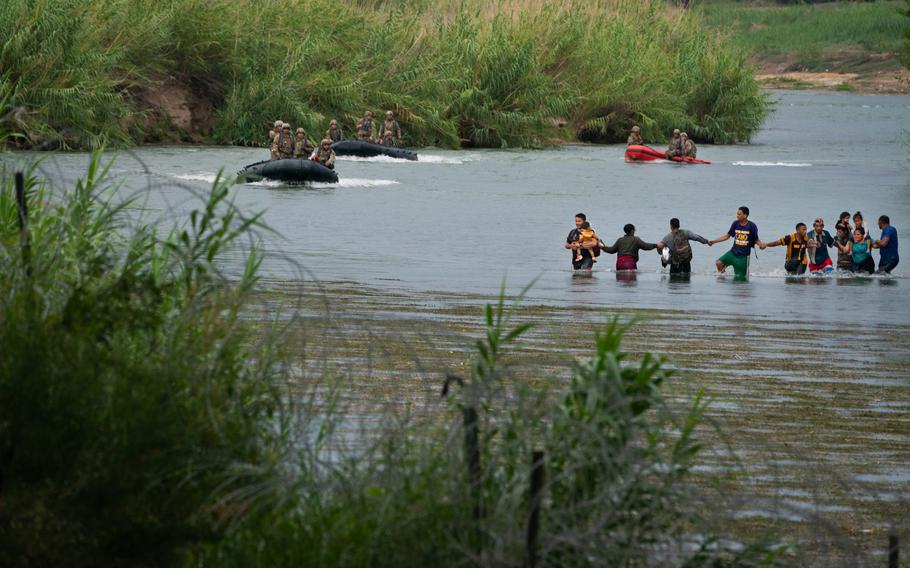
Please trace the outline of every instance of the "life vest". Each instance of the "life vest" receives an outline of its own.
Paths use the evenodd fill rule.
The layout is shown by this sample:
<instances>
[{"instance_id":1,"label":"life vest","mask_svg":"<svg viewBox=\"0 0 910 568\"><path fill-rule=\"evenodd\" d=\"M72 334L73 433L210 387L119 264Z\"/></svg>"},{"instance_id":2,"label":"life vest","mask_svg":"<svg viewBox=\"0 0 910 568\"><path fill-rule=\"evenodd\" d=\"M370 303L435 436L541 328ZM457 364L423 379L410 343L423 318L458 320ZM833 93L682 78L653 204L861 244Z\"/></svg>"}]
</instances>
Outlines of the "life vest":
<instances>
[{"instance_id":1,"label":"life vest","mask_svg":"<svg viewBox=\"0 0 910 568\"><path fill-rule=\"evenodd\" d=\"M292 151L292 138L290 134L286 134L283 132L278 135L276 143L277 149L281 154L287 155L291 155Z\"/></svg>"},{"instance_id":2,"label":"life vest","mask_svg":"<svg viewBox=\"0 0 910 568\"><path fill-rule=\"evenodd\" d=\"M397 120L393 119L390 120L386 119L383 124L380 134L382 137L387 132L392 132L393 137L400 137L400 128L397 122Z\"/></svg>"},{"instance_id":3,"label":"life vest","mask_svg":"<svg viewBox=\"0 0 910 568\"><path fill-rule=\"evenodd\" d=\"M808 239L800 240L798 233L794 233L785 237L784 241L787 246L786 253L786 261L794 260L794 259L798 260L803 264L807 263L806 249L807 247Z\"/></svg>"},{"instance_id":4,"label":"life vest","mask_svg":"<svg viewBox=\"0 0 910 568\"><path fill-rule=\"evenodd\" d=\"M370 120L365 118L358 121L358 136L361 138L371 138L373 135L373 122Z\"/></svg>"}]
</instances>

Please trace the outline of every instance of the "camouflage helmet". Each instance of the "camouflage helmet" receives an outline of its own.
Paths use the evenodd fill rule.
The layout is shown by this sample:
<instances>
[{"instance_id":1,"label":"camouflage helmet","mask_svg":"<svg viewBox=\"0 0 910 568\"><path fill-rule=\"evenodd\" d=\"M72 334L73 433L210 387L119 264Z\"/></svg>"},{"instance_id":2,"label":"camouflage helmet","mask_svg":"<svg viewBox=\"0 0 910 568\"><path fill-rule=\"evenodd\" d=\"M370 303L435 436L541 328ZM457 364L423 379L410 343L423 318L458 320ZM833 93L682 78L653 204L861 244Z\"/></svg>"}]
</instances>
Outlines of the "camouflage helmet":
<instances>
[{"instance_id":1,"label":"camouflage helmet","mask_svg":"<svg viewBox=\"0 0 910 568\"><path fill-rule=\"evenodd\" d=\"M288 129L288 131L291 127L291 125L289 123L285 122L283 122L281 127L283 128L281 129Z\"/></svg>"},{"instance_id":2,"label":"camouflage helmet","mask_svg":"<svg viewBox=\"0 0 910 568\"><path fill-rule=\"evenodd\" d=\"M276 120L273 125L274 128L281 128L283 124L283 121L281 120Z\"/></svg>"},{"instance_id":3,"label":"camouflage helmet","mask_svg":"<svg viewBox=\"0 0 910 568\"><path fill-rule=\"evenodd\" d=\"M330 139L326 138L325 138L321 140L321 145L331 145L332 143Z\"/></svg>"},{"instance_id":4,"label":"camouflage helmet","mask_svg":"<svg viewBox=\"0 0 910 568\"><path fill-rule=\"evenodd\" d=\"M680 136L686 138L688 138L688 134L686 132L682 132L681 134L680 132Z\"/></svg>"},{"instance_id":5,"label":"camouflage helmet","mask_svg":"<svg viewBox=\"0 0 910 568\"><path fill-rule=\"evenodd\" d=\"M296 129L296 133L299 134L305 134L305 131L303 127L299 127Z\"/></svg>"},{"instance_id":6,"label":"camouflage helmet","mask_svg":"<svg viewBox=\"0 0 910 568\"><path fill-rule=\"evenodd\" d=\"M639 126L633 126L631 130L633 132L640 132L640 130L641 130Z\"/></svg>"},{"instance_id":7,"label":"camouflage helmet","mask_svg":"<svg viewBox=\"0 0 910 568\"><path fill-rule=\"evenodd\" d=\"M681 133L679 129L674 129L673 131L673 135L680 135L680 133Z\"/></svg>"}]
</instances>

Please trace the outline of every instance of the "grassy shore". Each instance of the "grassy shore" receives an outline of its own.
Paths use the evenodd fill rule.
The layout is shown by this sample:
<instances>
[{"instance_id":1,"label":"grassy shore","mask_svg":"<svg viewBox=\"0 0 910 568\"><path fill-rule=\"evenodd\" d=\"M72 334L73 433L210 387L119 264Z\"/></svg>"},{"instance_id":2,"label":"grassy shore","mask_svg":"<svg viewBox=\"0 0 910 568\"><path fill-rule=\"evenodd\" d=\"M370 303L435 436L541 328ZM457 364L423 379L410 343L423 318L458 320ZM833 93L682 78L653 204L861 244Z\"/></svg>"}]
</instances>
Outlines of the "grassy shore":
<instances>
[{"instance_id":1,"label":"grassy shore","mask_svg":"<svg viewBox=\"0 0 910 568\"><path fill-rule=\"evenodd\" d=\"M730 0L705 0L696 4L694 11L709 28L720 31L728 37L732 44L750 54L750 59L759 69L762 81L787 87L816 86L865 91L910 92L910 77L901 63L904 35L910 26L910 20L900 14L909 5L903 0L881 0L874 2L841 2L780 4L772 2L749 2ZM823 73L846 75L839 77Z\"/></svg>"},{"instance_id":2,"label":"grassy shore","mask_svg":"<svg viewBox=\"0 0 910 568\"><path fill-rule=\"evenodd\" d=\"M413 3L334 1L173 0L39 0L4 2L0 7L0 37L10 38L0 51L0 116L22 135L3 141L25 147L76 147L180 140L261 146L271 123L278 118L306 128L312 138L320 137L331 117L340 120L350 136L355 119L366 110L396 110L409 146L542 146L577 139L599 142L624 140L629 126L640 123L647 139L663 140L670 129L680 126L699 140L724 143L748 140L759 128L769 107L743 57L705 28L700 21L655 0L636 2L570 0L562 3L470 0L458 3L427 0Z\"/></svg>"}]
</instances>

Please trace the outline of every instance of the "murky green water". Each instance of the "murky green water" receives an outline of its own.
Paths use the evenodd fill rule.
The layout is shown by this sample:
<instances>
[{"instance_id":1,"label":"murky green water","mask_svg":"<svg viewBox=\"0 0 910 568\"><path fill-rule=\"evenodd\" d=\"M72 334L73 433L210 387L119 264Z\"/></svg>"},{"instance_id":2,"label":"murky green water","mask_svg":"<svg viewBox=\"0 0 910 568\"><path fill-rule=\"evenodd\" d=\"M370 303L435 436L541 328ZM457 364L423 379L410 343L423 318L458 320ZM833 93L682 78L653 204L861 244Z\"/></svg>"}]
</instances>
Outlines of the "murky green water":
<instances>
[{"instance_id":1,"label":"murky green water","mask_svg":"<svg viewBox=\"0 0 910 568\"><path fill-rule=\"evenodd\" d=\"M715 163L709 166L623 163L621 146L572 146L546 151L422 151L420 162L342 159L337 168L342 180L339 185L295 188L269 183L237 186L237 201L250 210L266 210L265 219L283 238L269 237L267 271L282 278L306 273L309 278L335 281L346 280L394 290L496 293L504 278L513 292L536 279L531 295L538 300L560 304L696 309L751 318L781 318L801 322L901 323L910 319L910 282L907 278L910 256L892 278L784 278L782 248L770 249L752 258L752 281L744 284L714 275L713 261L729 248L729 242L710 248L694 244L693 278L687 283L669 282L654 252L644 253L636 277L613 273L613 256L603 256L592 278L574 278L562 245L577 211L586 212L595 229L609 242L621 235L624 223L635 223L639 236L654 243L666 234L669 217L680 217L684 226L712 239L726 232L739 205L748 205L764 239L771 240L791 232L796 222L823 217L831 231L840 210L861 211L870 222L886 212L901 234L910 224L910 152L906 142L910 121L910 97L845 95L798 92L778 94L777 110L752 145L701 147L698 155ZM267 155L260 148L142 148L120 157L113 174L124 179L123 193L137 192L149 208L169 218L198 203L192 195L206 190L220 168L230 173ZM41 170L55 179L70 179L84 170L85 154L48 155Z\"/></svg>"}]
</instances>

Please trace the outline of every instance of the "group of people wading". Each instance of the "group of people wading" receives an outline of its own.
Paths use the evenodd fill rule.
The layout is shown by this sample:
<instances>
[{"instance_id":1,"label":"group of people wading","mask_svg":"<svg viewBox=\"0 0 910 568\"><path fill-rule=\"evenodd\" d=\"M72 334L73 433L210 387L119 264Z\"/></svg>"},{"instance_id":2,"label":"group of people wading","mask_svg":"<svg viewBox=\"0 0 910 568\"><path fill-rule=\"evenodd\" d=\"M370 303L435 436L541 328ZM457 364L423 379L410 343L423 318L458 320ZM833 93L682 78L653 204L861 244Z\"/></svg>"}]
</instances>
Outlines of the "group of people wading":
<instances>
[{"instance_id":1,"label":"group of people wading","mask_svg":"<svg viewBox=\"0 0 910 568\"><path fill-rule=\"evenodd\" d=\"M299 126L292 135L290 124L281 120L275 121L273 127L269 132L269 144L271 151L271 159L298 158L307 158L318 162L330 169L334 169L335 155L331 145L345 139L337 120L332 119L318 147L314 147L310 141L304 128ZM403 137L401 128L392 111L386 111L385 118L377 132L372 112L368 110L356 124L357 140L373 142L392 147L402 145Z\"/></svg>"},{"instance_id":2,"label":"group of people wading","mask_svg":"<svg viewBox=\"0 0 910 568\"><path fill-rule=\"evenodd\" d=\"M679 218L670 219L670 232L657 243L649 243L636 236L634 224L624 225L624 235L608 246L598 236L582 212L575 216L575 226L566 239L565 248L571 250L573 267L577 270L591 270L601 252L617 254L616 271L636 271L640 251L657 249L662 252L666 249L669 254L661 254L664 266L669 265L671 276L691 273L692 249L690 241L711 245L733 238L733 247L716 261L716 268L721 274L731 265L737 278L748 277L750 254L757 245L762 251L769 247L787 246L785 269L788 274L819 273L829 273L835 270L828 249L834 247L837 251L837 269L845 272L864 273L877 272L871 251L878 248L880 255L877 273L889 273L899 264L897 232L887 215L880 215L878 225L882 235L874 241L869 230L864 224L862 214L858 211L853 217L854 226L850 227L850 213L842 213L836 226L838 237L832 237L824 228L824 222L821 218L815 219L812 231L807 231L806 223L797 223L795 232L767 244L759 239L757 225L749 219L749 207L743 206L737 209L736 218L726 233L710 241L691 231L681 228Z\"/></svg>"},{"instance_id":3,"label":"group of people wading","mask_svg":"<svg viewBox=\"0 0 910 568\"><path fill-rule=\"evenodd\" d=\"M691 140L686 132L682 132L678 129L674 129L666 152L666 156L669 160L675 157L696 158L697 150L695 143ZM639 126L633 126L627 140L627 146L638 145L643 145L643 140L641 134L641 130Z\"/></svg>"}]
</instances>

